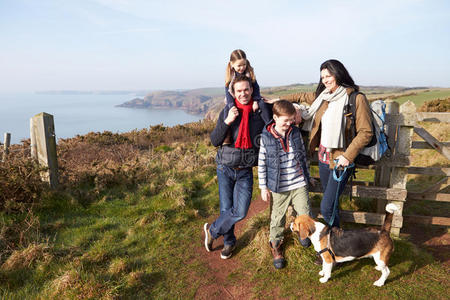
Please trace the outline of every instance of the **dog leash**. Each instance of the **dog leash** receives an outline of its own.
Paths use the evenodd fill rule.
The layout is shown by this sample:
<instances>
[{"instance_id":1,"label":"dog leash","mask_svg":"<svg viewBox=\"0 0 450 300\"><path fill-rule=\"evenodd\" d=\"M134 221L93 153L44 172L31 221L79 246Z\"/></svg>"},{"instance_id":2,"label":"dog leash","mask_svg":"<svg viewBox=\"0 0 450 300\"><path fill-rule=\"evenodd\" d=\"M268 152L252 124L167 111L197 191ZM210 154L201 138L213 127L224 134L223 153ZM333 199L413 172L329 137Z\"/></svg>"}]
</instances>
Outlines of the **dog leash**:
<instances>
[{"instance_id":1,"label":"dog leash","mask_svg":"<svg viewBox=\"0 0 450 300\"><path fill-rule=\"evenodd\" d=\"M336 174L339 172L337 165L338 160L335 160L335 166L333 170L333 179L337 181L338 183L337 191L340 189L345 174L348 170L352 171L355 165L352 163L345 167L343 169L340 174L341 175ZM339 200L339 195L340 194L336 193L336 195L333 208L333 212L331 217L328 223L330 227L331 227L335 219L338 210ZM352 174L349 175L352 176Z\"/></svg>"}]
</instances>

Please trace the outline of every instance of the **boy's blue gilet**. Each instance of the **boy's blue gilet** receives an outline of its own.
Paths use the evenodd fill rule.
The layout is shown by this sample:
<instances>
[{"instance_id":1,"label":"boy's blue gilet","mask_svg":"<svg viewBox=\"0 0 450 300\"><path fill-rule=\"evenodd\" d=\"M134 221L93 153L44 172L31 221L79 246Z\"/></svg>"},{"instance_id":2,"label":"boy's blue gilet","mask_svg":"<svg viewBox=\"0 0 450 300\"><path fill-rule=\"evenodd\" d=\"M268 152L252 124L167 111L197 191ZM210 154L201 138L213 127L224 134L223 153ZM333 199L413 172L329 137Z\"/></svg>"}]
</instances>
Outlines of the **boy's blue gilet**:
<instances>
[{"instance_id":1,"label":"boy's blue gilet","mask_svg":"<svg viewBox=\"0 0 450 300\"><path fill-rule=\"evenodd\" d=\"M279 193L280 173L280 153L284 151L279 140L274 137L265 127L262 134L262 139L266 149L266 157L267 179L267 186L272 192ZM306 153L299 128L293 125L289 136L289 140L294 151L295 155L295 159L300 165L305 179L308 184L309 180L309 171L307 167L306 157Z\"/></svg>"}]
</instances>

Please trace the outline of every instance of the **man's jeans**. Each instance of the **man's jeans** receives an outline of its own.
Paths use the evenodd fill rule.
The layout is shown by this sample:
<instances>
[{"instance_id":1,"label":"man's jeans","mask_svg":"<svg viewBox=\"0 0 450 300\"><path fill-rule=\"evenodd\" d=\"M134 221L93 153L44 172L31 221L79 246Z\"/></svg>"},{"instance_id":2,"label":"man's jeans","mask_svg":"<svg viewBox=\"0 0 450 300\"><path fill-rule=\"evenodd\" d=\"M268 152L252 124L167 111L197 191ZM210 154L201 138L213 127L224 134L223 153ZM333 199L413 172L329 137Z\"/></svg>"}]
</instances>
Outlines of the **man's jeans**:
<instances>
[{"instance_id":1,"label":"man's jeans","mask_svg":"<svg viewBox=\"0 0 450 300\"><path fill-rule=\"evenodd\" d=\"M343 179L340 183L333 178L333 169L330 169L328 164L323 163L319 161L319 171L320 179L322 187L323 194L323 198L320 204L320 210L322 215L327 223L328 224L332 217L334 206L335 200L339 201L339 198L342 193L349 178L349 175L354 173L352 169L348 169ZM340 223L339 212L339 205L337 205L337 210L335 214L334 222L330 225L339 227Z\"/></svg>"},{"instance_id":2,"label":"man's jeans","mask_svg":"<svg viewBox=\"0 0 450 300\"><path fill-rule=\"evenodd\" d=\"M243 219L247 214L252 195L253 181L253 175L252 168L247 168L238 170L219 164L217 167L217 176L219 189L220 209L220 216L211 224L210 231L213 238L217 238L222 235L224 236L224 245L233 246L236 242L236 238L234 234L234 224Z\"/></svg>"}]
</instances>

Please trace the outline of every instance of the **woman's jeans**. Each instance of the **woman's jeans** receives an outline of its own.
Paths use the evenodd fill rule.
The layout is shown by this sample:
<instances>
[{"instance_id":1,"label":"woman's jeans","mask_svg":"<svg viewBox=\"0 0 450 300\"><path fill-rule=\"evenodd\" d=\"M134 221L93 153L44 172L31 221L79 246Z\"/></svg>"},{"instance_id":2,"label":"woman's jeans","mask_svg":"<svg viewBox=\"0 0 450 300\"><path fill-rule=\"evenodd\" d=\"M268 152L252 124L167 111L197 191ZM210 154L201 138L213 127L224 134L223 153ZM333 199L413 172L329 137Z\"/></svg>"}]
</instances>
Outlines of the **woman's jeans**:
<instances>
[{"instance_id":1,"label":"woman's jeans","mask_svg":"<svg viewBox=\"0 0 450 300\"><path fill-rule=\"evenodd\" d=\"M224 236L224 245L235 246L236 240L234 232L234 224L243 219L247 214L252 196L253 180L253 175L252 168L235 169L219 164L217 167L217 176L219 189L220 209L220 216L211 224L210 231L213 238L217 238L222 235Z\"/></svg>"},{"instance_id":2,"label":"woman's jeans","mask_svg":"<svg viewBox=\"0 0 450 300\"><path fill-rule=\"evenodd\" d=\"M321 213L328 226L332 217L335 203L339 198L342 193L349 178L349 175L353 174L353 168L349 168L343 177L341 182L336 181L333 177L333 169L330 169L328 164L323 163L319 161L319 171L320 179L322 187L323 194L323 198L320 205L320 209ZM335 216L334 220L331 226L335 226L339 227L340 222L339 213L339 204L337 204Z\"/></svg>"}]
</instances>

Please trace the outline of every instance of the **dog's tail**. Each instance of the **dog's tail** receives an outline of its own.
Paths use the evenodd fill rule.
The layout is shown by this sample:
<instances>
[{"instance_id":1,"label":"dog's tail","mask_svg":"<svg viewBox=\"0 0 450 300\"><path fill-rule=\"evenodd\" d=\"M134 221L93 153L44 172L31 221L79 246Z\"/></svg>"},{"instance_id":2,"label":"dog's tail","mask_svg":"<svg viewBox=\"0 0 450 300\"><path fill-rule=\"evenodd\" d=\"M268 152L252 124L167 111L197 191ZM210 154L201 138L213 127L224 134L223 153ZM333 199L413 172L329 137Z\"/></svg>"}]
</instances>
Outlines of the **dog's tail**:
<instances>
[{"instance_id":1,"label":"dog's tail","mask_svg":"<svg viewBox=\"0 0 450 300\"><path fill-rule=\"evenodd\" d=\"M385 207L387 214L386 212L384 223L382 226L381 230L389 233L391 228L393 217L394 212L399 210L398 206L392 203L388 203L390 204L387 204L386 209Z\"/></svg>"}]
</instances>

